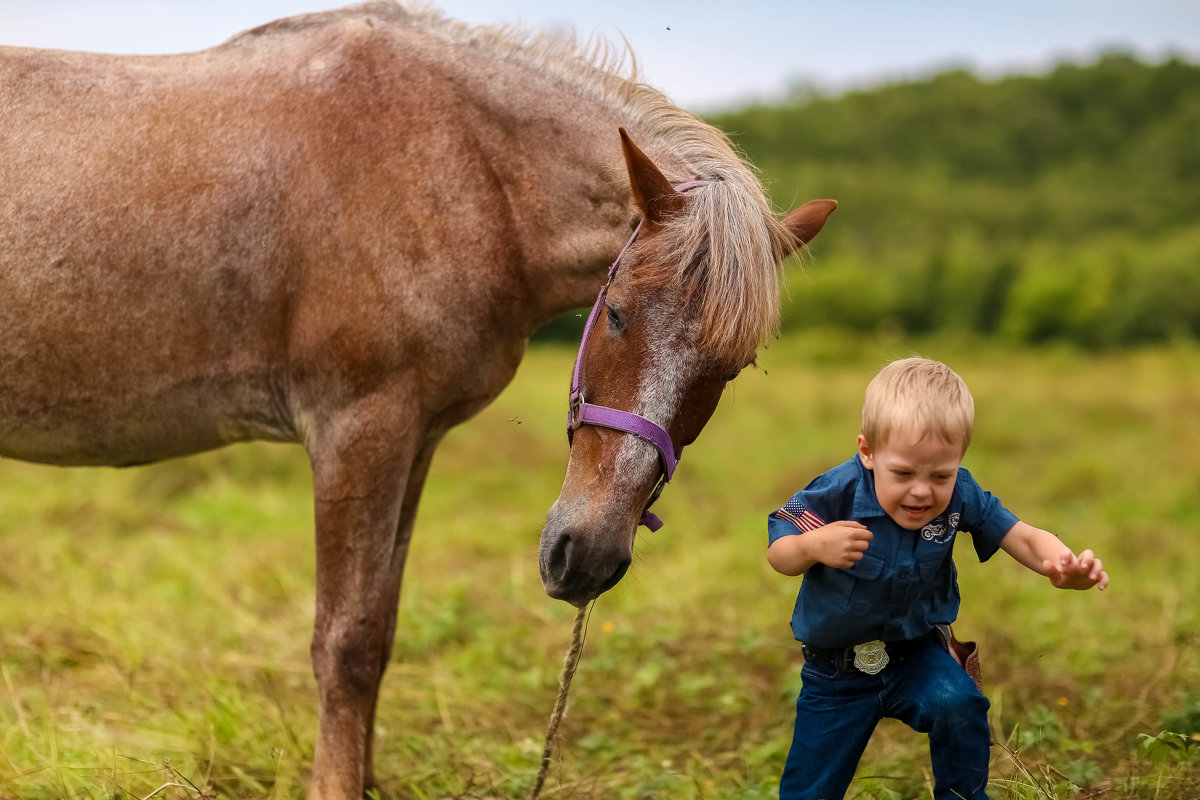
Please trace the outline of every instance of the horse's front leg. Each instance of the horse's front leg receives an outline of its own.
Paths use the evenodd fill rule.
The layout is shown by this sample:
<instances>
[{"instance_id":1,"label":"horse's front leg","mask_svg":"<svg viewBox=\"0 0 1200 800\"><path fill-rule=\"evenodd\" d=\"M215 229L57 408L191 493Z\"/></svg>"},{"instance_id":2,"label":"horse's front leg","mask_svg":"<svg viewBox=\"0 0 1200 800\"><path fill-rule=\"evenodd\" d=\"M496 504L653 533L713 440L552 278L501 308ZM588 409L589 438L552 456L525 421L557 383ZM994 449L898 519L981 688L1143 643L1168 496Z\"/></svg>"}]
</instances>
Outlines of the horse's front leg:
<instances>
[{"instance_id":1,"label":"horse's front leg","mask_svg":"<svg viewBox=\"0 0 1200 800\"><path fill-rule=\"evenodd\" d=\"M315 624L311 653L320 699L320 722L309 795L312 800L361 800L365 786L373 785L370 751L378 690L391 650L401 581L417 498L429 461L429 448L421 446L411 428L387 416L359 409L328 426L329 430L310 441L316 517L317 591Z\"/></svg>"}]
</instances>

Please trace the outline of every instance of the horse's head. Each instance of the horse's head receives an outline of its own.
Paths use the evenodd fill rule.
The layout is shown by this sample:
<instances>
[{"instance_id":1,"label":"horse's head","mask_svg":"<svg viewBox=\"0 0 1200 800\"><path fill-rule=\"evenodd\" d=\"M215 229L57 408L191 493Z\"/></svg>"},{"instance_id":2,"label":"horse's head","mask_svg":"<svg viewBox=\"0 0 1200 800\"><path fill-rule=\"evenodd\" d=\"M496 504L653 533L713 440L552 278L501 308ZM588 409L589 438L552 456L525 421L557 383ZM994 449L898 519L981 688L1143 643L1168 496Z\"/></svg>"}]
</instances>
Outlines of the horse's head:
<instances>
[{"instance_id":1,"label":"horse's head","mask_svg":"<svg viewBox=\"0 0 1200 800\"><path fill-rule=\"evenodd\" d=\"M740 190L719 180L675 185L620 131L634 201L642 222L615 265L586 327L573 379L569 427L572 431L570 456L561 493L548 513L540 544L540 570L548 595L581 606L616 584L629 568L637 525L658 526L648 507L673 471L675 457L700 434L716 407L725 385L755 358L757 347L778 322L778 262L793 249L814 238L837 203L829 200L809 201L782 221L730 195ZM755 209L758 219L743 219L747 208Z\"/></svg>"}]
</instances>

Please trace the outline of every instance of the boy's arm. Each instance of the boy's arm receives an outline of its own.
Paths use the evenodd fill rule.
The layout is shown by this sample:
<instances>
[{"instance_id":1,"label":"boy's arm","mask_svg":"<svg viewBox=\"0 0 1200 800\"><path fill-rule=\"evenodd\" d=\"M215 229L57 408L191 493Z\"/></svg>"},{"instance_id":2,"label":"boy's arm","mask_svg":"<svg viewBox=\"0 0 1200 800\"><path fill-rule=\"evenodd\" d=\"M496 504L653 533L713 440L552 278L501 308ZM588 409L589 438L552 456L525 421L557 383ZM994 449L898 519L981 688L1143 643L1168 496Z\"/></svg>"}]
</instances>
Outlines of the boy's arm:
<instances>
[{"instance_id":1,"label":"boy's arm","mask_svg":"<svg viewBox=\"0 0 1200 800\"><path fill-rule=\"evenodd\" d=\"M1055 587L1065 589L1088 589L1095 586L1102 591L1108 585L1109 577L1101 562L1091 550L1086 550L1077 557L1056 535L1018 520L1003 538L1000 545L1010 556L1031 570L1049 578Z\"/></svg>"},{"instance_id":2,"label":"boy's arm","mask_svg":"<svg viewBox=\"0 0 1200 800\"><path fill-rule=\"evenodd\" d=\"M785 575L794 576L802 574L818 563L837 568L849 568L862 559L864 553L874 535L860 523L847 520L834 522L815 529L793 535L782 536L770 544L767 553L768 562L777 571Z\"/></svg>"}]
</instances>

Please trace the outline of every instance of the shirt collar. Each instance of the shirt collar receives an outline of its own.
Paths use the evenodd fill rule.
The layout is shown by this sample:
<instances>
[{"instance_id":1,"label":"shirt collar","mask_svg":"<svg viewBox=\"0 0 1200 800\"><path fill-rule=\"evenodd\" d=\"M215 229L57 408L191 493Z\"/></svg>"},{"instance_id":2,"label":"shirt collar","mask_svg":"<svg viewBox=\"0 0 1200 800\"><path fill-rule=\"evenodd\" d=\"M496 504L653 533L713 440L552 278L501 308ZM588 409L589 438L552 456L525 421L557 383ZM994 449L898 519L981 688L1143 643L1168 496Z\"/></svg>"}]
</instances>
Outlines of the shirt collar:
<instances>
[{"instance_id":1,"label":"shirt collar","mask_svg":"<svg viewBox=\"0 0 1200 800\"><path fill-rule=\"evenodd\" d=\"M860 478L855 488L853 511L855 519L885 516L885 513L877 499L875 488L873 471L868 469L863 465L861 457L856 452L854 459L860 472Z\"/></svg>"}]
</instances>

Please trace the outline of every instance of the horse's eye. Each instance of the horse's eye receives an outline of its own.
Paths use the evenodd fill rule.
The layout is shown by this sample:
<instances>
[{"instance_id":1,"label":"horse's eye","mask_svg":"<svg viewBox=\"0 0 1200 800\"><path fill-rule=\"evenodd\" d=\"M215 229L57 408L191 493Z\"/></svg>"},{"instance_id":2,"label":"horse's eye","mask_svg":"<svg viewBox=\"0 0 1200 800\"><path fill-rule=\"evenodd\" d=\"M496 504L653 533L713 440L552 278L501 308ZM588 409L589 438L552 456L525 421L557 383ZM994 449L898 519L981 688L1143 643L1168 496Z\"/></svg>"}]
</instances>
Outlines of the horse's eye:
<instances>
[{"instance_id":1,"label":"horse's eye","mask_svg":"<svg viewBox=\"0 0 1200 800\"><path fill-rule=\"evenodd\" d=\"M724 379L726 383L730 382L737 378L741 371L740 368L733 371L727 375Z\"/></svg>"},{"instance_id":2,"label":"horse's eye","mask_svg":"<svg viewBox=\"0 0 1200 800\"><path fill-rule=\"evenodd\" d=\"M625 312L612 304L611 302L606 302L605 305L608 324L611 331L618 334L622 333L625 329L626 322L625 317Z\"/></svg>"}]
</instances>

